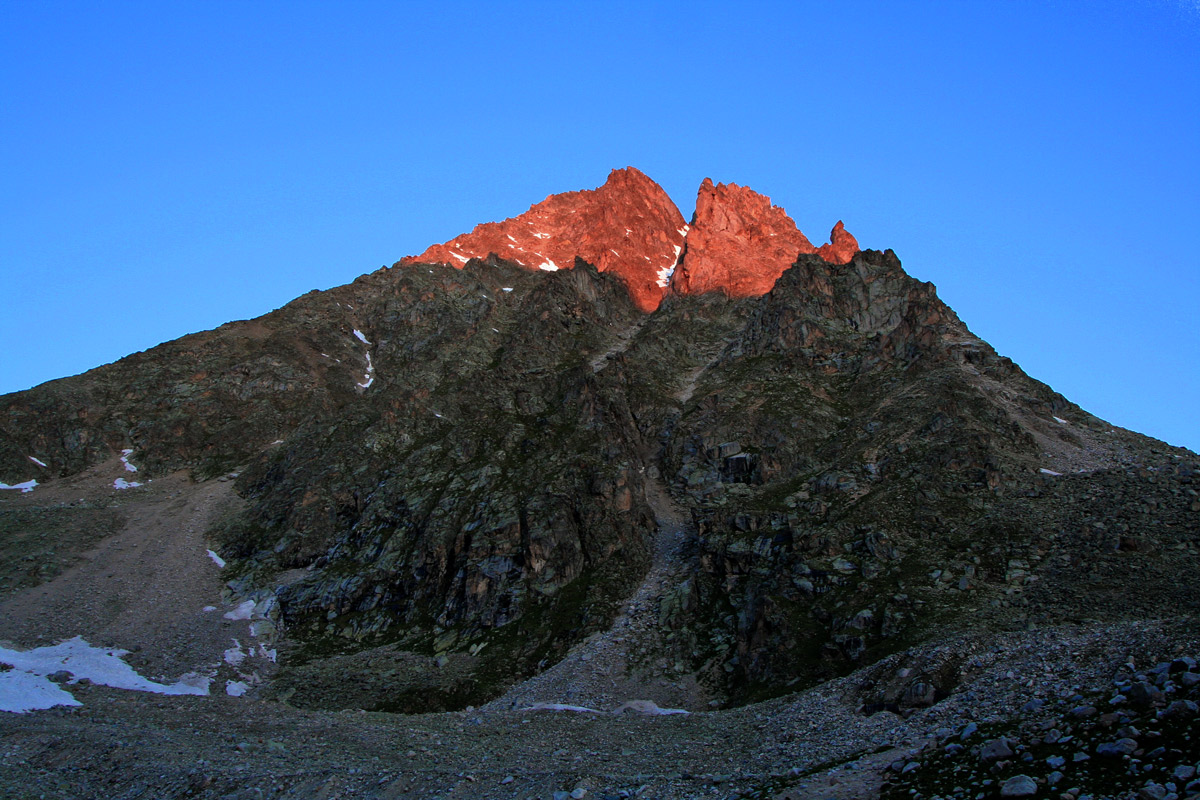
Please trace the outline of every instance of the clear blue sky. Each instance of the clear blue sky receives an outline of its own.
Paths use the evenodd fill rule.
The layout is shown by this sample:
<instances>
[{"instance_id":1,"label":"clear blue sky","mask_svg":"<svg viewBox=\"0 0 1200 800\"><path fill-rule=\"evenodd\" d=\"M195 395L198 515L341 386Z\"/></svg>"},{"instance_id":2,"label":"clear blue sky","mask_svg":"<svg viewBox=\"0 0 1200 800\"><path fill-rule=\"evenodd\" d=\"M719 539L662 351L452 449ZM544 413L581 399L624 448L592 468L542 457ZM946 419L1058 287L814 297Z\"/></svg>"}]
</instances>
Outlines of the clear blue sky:
<instances>
[{"instance_id":1,"label":"clear blue sky","mask_svg":"<svg viewBox=\"0 0 1200 800\"><path fill-rule=\"evenodd\" d=\"M551 193L598 186L612 168L634 165L662 184L688 217L701 179L743 183L774 198L816 242L841 218L865 247L895 249L912 275L931 282L971 328L1035 376L1107 420L1200 451L1200 8L1196 0L946 3L520 3L0 2L0 391L12 391L90 368L183 334L262 314L313 288L329 288L488 221L515 215Z\"/></svg>"}]
</instances>

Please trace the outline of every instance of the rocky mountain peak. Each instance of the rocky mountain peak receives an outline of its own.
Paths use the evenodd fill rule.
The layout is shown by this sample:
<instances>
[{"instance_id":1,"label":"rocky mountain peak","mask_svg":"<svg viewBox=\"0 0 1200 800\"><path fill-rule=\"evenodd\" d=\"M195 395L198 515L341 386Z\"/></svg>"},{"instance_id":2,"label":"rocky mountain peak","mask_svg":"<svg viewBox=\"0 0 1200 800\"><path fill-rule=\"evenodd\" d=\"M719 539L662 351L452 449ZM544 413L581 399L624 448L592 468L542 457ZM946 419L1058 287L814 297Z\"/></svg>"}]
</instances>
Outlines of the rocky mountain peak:
<instances>
[{"instance_id":1,"label":"rocky mountain peak","mask_svg":"<svg viewBox=\"0 0 1200 800\"><path fill-rule=\"evenodd\" d=\"M500 222L478 224L472 231L397 262L399 267L419 263L443 263L460 268L473 258L486 258L490 253L529 268L550 271L573 267L576 257L621 277L640 311L655 311L670 286L680 295L720 291L733 298L765 295L799 254L816 254L830 263L847 264L859 250L858 242L839 221L832 230L829 243L816 248L781 207L773 205L769 197L737 184L714 183L706 177L700 186L692 226L685 224L681 213L661 187L639 170L629 167L613 171L603 187L552 195L520 215Z\"/></svg>"},{"instance_id":2,"label":"rocky mountain peak","mask_svg":"<svg viewBox=\"0 0 1200 800\"><path fill-rule=\"evenodd\" d=\"M834 263L847 263L860 248L839 220L833 231L831 244L814 247L783 208L773 205L769 197L737 184L715 184L706 177L699 189L694 219L687 240L687 255L673 281L674 289L681 294L697 294L720 290L731 297L749 297L760 296L770 291L781 274L794 263L798 255L815 253Z\"/></svg>"},{"instance_id":3,"label":"rocky mountain peak","mask_svg":"<svg viewBox=\"0 0 1200 800\"><path fill-rule=\"evenodd\" d=\"M400 266L418 263L444 263L461 268L470 258L485 258L492 253L526 267L550 271L572 267L577 256L596 266L602 272L615 272L627 286L638 308L649 313L658 307L682 251L687 225L675 204L658 184L635 168L629 167L613 171L604 185L596 189L553 194L521 215L494 223L485 223L443 244L434 245L419 255L401 258Z\"/></svg>"}]
</instances>

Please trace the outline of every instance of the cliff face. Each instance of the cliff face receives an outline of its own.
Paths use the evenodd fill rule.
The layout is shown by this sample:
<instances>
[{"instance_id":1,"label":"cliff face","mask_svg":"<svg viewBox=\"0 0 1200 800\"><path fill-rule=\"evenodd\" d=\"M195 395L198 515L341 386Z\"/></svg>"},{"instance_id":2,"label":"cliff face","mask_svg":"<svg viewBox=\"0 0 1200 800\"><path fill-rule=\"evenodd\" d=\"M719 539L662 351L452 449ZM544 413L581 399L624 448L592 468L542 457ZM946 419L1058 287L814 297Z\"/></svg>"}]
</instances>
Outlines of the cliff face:
<instances>
[{"instance_id":1,"label":"cliff face","mask_svg":"<svg viewBox=\"0 0 1200 800\"><path fill-rule=\"evenodd\" d=\"M769 291L783 271L802 253L812 253L816 250L783 209L772 205L769 198L735 184L714 184L706 178L699 189L692 231L689 232L687 257L673 282L674 289L681 294L697 294L720 291L732 297L757 297Z\"/></svg>"},{"instance_id":2,"label":"cliff face","mask_svg":"<svg viewBox=\"0 0 1200 800\"><path fill-rule=\"evenodd\" d=\"M461 268L470 258L485 258L491 253L529 268L551 271L572 266L576 257L621 277L639 309L648 312L657 308L668 288L680 294L721 292L731 297L763 296L798 255L815 253L832 263L845 264L859 251L857 242L838 221L828 244L815 248L781 207L772 206L769 198L737 184L715 184L706 177L699 190L693 223L686 226L678 210L658 184L631 167L614 171L602 188L554 195L531 207L526 213L500 222L479 224L473 231L398 262L399 267L434 261Z\"/></svg>"},{"instance_id":3,"label":"cliff face","mask_svg":"<svg viewBox=\"0 0 1200 800\"><path fill-rule=\"evenodd\" d=\"M143 479L189 468L197 480L234 471L243 506L208 535L228 566L230 591L270 606L284 635L282 681L294 704L424 710L478 704L609 625L651 562L655 521L649 498L669 491L691 524L671 582L652 588L661 636L643 655L645 669L695 681L716 701L740 702L820 680L949 630L1037 626L1093 615L1142 618L1196 608L1194 580L1200 569L1196 455L1111 427L1027 375L973 335L930 285L910 278L892 252L861 251L839 222L826 246L814 248L782 210L748 188L704 182L690 229L657 186L635 170L621 170L598 190L553 196L520 217L493 224L327 292L313 292L261 318L182 338L100 369L0 398L0 482L53 481L130 450ZM371 665L432 657L444 672L394 673ZM353 699L338 693L336 671L351 662L374 682L358 682Z\"/></svg>"},{"instance_id":4,"label":"cliff face","mask_svg":"<svg viewBox=\"0 0 1200 800\"><path fill-rule=\"evenodd\" d=\"M595 266L600 272L610 272L621 278L639 309L649 312L657 308L681 254L687 228L679 211L660 186L639 171L630 167L612 172L604 185L597 189L552 195L520 215L500 222L482 224L444 244L432 246L419 255L403 258L398 265L438 262L461 268L470 258L486 258L490 253L528 268L549 271L572 268L577 257Z\"/></svg>"}]
</instances>

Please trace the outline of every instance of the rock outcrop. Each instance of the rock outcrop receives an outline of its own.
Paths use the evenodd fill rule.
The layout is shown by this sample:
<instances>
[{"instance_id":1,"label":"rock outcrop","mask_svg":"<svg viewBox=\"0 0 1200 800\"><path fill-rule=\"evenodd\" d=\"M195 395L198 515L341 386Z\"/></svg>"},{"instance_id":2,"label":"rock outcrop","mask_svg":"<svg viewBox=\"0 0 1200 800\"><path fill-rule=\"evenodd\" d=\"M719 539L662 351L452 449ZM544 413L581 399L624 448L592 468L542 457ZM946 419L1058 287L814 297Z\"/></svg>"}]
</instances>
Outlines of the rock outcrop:
<instances>
[{"instance_id":1,"label":"rock outcrop","mask_svg":"<svg viewBox=\"0 0 1200 800\"><path fill-rule=\"evenodd\" d=\"M707 177L699 188L695 214L687 242L687 256L672 282L674 290L681 294L698 294L720 291L731 297L756 297L768 292L782 273L803 253L814 253L816 249L782 208L773 205L768 197L736 184L714 184Z\"/></svg>"},{"instance_id":2,"label":"rock outcrop","mask_svg":"<svg viewBox=\"0 0 1200 800\"><path fill-rule=\"evenodd\" d=\"M816 254L830 263L845 264L859 251L857 240L838 222L831 233L831 242L816 248L783 209L772 204L768 197L736 184L715 184L706 177L700 187L692 226L687 224L661 187L634 167L612 171L607 182L598 189L552 195L523 214L497 223L484 223L446 243L432 246L419 255L401 258L398 267L424 263L443 263L460 268L471 258L486 258L490 253L528 268L552 271L573 267L576 257L621 277L640 311L655 311L669 287L679 294L701 294L718 290L731 297L756 297L765 294L800 254Z\"/></svg>"},{"instance_id":3,"label":"rock outcrop","mask_svg":"<svg viewBox=\"0 0 1200 800\"><path fill-rule=\"evenodd\" d=\"M816 249L816 254L826 261L835 264L847 264L860 250L857 239L844 228L843 222L839 220L831 231L830 242Z\"/></svg>"},{"instance_id":4,"label":"rock outcrop","mask_svg":"<svg viewBox=\"0 0 1200 800\"><path fill-rule=\"evenodd\" d=\"M782 274L802 254L815 254L832 263L845 264L859 251L858 244L839 221L832 231L830 244L815 248L782 208L772 204L768 197L736 184L714 184L706 178L699 189L693 226L688 235L686 255L672 282L673 289L680 294L697 294L719 291L731 297L756 297L768 293Z\"/></svg>"},{"instance_id":5,"label":"rock outcrop","mask_svg":"<svg viewBox=\"0 0 1200 800\"><path fill-rule=\"evenodd\" d=\"M471 232L427 249L422 254L401 259L400 267L420 263L444 263L460 268L471 258L485 258L491 253L531 269L553 271L572 267L577 257L596 266L599 271L616 273L626 285L638 308L649 313L658 307L682 251L687 227L677 207L658 184L633 167L613 171L600 189L554 194L522 214L500 222L479 224Z\"/></svg>"}]
</instances>

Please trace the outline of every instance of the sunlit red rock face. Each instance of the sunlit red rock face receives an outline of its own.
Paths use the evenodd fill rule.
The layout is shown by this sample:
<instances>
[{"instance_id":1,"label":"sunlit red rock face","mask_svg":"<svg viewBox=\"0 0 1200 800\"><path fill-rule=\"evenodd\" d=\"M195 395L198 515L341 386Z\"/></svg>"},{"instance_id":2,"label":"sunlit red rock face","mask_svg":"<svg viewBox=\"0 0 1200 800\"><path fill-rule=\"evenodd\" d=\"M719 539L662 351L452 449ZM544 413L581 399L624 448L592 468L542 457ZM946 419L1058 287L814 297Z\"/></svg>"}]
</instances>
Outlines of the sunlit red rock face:
<instances>
[{"instance_id":1,"label":"sunlit red rock face","mask_svg":"<svg viewBox=\"0 0 1200 800\"><path fill-rule=\"evenodd\" d=\"M518 216L496 223L485 223L444 244L434 245L420 255L403 258L400 265L428 262L446 263L460 268L471 258L485 258L491 253L534 269L553 270L573 267L576 255L603 271L616 273L626 284L639 309L650 312L659 306L682 249L687 228L681 213L661 187L634 167L612 171L606 183L598 189L552 195Z\"/></svg>"},{"instance_id":2,"label":"sunlit red rock face","mask_svg":"<svg viewBox=\"0 0 1200 800\"><path fill-rule=\"evenodd\" d=\"M843 221L838 221L832 230L830 236L830 242L819 247L816 252L825 261L836 264L844 264L849 262L860 250L858 243L854 236L844 229Z\"/></svg>"},{"instance_id":3,"label":"sunlit red rock face","mask_svg":"<svg viewBox=\"0 0 1200 800\"><path fill-rule=\"evenodd\" d=\"M497 223L485 223L444 244L434 245L420 255L403 258L399 265L434 262L461 267L471 258L485 258L491 253L533 269L554 270L573 267L576 256L623 279L639 309L648 312L657 308L669 287L681 295L719 291L736 298L765 295L801 253L815 253L830 263L847 264L859 250L858 243L839 221L832 231L830 243L815 248L781 207L774 206L768 197L736 184L714 184L707 177L701 185L691 229L662 188L634 167L612 171L606 183L598 189L552 195L523 214Z\"/></svg>"},{"instance_id":4,"label":"sunlit red rock face","mask_svg":"<svg viewBox=\"0 0 1200 800\"><path fill-rule=\"evenodd\" d=\"M793 264L799 254L817 253L826 260L835 263L847 263L858 250L857 242L839 222L832 232L833 243L815 248L782 208L772 205L768 197L736 184L714 184L706 177L699 190L695 216L687 238L686 257L673 277L672 286L679 294L696 294L720 290L731 297L750 297L763 295L771 289L781 274Z\"/></svg>"}]
</instances>

